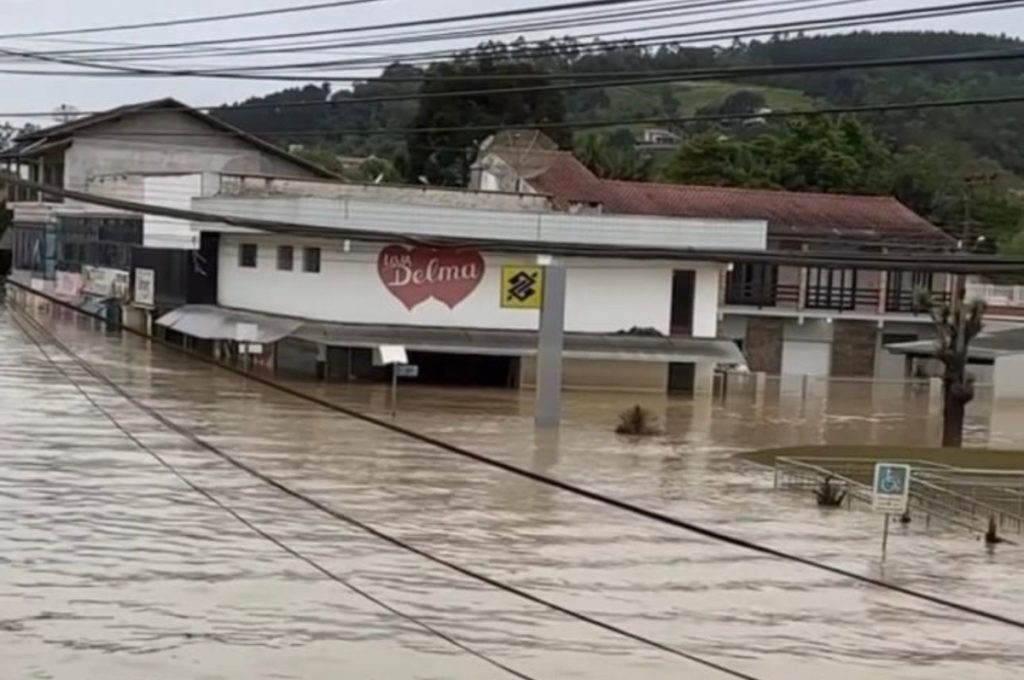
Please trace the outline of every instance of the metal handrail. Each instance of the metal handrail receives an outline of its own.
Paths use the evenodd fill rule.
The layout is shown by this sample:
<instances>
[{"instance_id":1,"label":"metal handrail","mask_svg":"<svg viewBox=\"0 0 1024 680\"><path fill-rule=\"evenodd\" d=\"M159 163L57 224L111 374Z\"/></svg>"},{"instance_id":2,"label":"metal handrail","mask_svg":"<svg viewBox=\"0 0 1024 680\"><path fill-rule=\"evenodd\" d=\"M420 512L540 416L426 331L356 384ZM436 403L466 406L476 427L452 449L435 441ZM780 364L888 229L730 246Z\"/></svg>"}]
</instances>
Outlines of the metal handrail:
<instances>
[{"instance_id":1,"label":"metal handrail","mask_svg":"<svg viewBox=\"0 0 1024 680\"><path fill-rule=\"evenodd\" d=\"M973 518L993 516L999 519L1000 526L1008 520L1015 523L1018 532L1024 531L1024 516L1019 515L917 478L912 473L910 495L911 501L926 508L926 513L948 523L979 533L984 531L969 521L957 518L969 514ZM816 477L831 478L845 485L851 498L870 503L872 496L870 486L830 468L818 465L808 461L869 463L873 466L878 460L864 458L794 457L777 457L775 463L775 487L780 488L780 474L784 475L787 468L810 474ZM926 461L917 461L927 467L955 470L952 466Z\"/></svg>"}]
</instances>

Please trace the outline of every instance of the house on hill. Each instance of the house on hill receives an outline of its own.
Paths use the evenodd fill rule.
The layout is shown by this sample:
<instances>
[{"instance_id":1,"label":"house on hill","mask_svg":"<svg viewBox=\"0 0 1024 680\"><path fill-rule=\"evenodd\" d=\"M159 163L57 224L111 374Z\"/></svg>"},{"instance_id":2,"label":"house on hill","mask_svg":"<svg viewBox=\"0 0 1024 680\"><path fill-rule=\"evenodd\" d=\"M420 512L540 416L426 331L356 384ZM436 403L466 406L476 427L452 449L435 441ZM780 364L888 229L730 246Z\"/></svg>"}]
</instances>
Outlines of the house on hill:
<instances>
[{"instance_id":1,"label":"house on hill","mask_svg":"<svg viewBox=\"0 0 1024 680\"><path fill-rule=\"evenodd\" d=\"M956 246L949 236L892 197L827 194L621 181L600 179L570 153L521 132L515 136L495 137L483 146L474 168L475 188L513 188L548 196L555 209L569 213L767 221L769 249L799 252L836 250L878 253L902 251L945 251ZM888 344L931 338L931 319L916 304L916 290L926 289L939 299L950 296L951 277L945 274L908 270L877 271L846 264L829 267L808 267L736 262L722 280L720 333L744 347L751 370L776 375L793 375L904 378L906 363L882 349Z\"/></svg>"}]
</instances>

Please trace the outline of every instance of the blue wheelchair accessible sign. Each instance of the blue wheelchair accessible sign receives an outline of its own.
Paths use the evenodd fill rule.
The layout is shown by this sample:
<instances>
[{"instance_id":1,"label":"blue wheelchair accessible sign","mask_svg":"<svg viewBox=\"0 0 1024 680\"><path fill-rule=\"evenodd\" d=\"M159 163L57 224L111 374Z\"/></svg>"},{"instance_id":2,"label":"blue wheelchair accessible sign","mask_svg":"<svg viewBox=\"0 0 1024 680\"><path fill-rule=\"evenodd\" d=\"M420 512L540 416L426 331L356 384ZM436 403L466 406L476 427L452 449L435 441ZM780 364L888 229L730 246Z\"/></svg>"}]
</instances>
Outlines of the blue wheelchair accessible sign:
<instances>
[{"instance_id":1,"label":"blue wheelchair accessible sign","mask_svg":"<svg viewBox=\"0 0 1024 680\"><path fill-rule=\"evenodd\" d=\"M892 514L903 514L907 510L909 503L911 469L909 465L889 463L876 463L873 488L873 509L877 512Z\"/></svg>"}]
</instances>

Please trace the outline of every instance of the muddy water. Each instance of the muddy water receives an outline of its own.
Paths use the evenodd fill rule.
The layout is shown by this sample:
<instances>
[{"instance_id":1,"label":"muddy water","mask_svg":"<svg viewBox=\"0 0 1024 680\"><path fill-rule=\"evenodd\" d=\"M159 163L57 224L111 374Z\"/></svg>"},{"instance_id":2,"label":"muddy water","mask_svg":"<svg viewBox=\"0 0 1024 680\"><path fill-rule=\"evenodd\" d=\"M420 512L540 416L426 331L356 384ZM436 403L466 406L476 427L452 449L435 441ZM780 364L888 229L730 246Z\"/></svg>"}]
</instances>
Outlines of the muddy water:
<instances>
[{"instance_id":1,"label":"muddy water","mask_svg":"<svg viewBox=\"0 0 1024 680\"><path fill-rule=\"evenodd\" d=\"M131 392L235 455L313 496L411 542L561 603L768 680L1019 678L1024 667L1024 631L968 618L812 570L743 552L588 503L325 412L142 343L98 335L72 323L48 321L62 339ZM266 542L188 488L122 435L47 364L3 312L0 331L0 678L192 679L499 678L502 673L393 618ZM738 392L725 404L645 399L667 423L666 436L635 445L607 434L616 412L634 400L619 396L571 396L567 424L558 437L539 437L531 430L529 401L516 394L405 388L401 422L501 458L778 547L1016 617L1024 608L1024 548L991 553L963 534L913 525L895 531L885 567L879 564L880 519L865 512L822 513L805 495L773 492L769 474L732 458L741 449L788 443L928 442L937 432L924 396L901 387L850 385L813 392L807 401L791 391L762 403ZM259 526L363 588L536 678L697 679L725 676L552 614L381 544L259 484L191 445L92 380L83 382L90 394L136 436ZM385 414L386 391L374 388L313 388L343 403ZM991 430L985 402L972 414L971 440L1012 444L1016 434Z\"/></svg>"}]
</instances>

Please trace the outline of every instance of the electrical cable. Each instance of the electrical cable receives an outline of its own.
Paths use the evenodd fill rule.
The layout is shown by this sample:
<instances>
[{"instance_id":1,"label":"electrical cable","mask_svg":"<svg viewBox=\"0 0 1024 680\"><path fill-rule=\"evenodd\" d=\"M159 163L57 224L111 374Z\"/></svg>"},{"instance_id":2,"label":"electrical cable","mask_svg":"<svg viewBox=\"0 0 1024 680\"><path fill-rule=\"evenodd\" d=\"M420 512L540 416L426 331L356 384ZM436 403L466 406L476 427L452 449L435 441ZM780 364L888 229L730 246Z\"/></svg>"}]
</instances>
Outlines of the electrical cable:
<instances>
[{"instance_id":1,"label":"electrical cable","mask_svg":"<svg viewBox=\"0 0 1024 680\"><path fill-rule=\"evenodd\" d=\"M719 80L733 78L753 78L859 69L891 68L1014 61L1024 58L1024 49L857 60L845 60L788 64L669 70L658 70L647 72L624 72L494 74L451 76L385 77L368 81L373 84L521 80L579 79L583 82L558 84L520 85L509 87L442 92L414 92L392 95L342 97L331 99L256 103L250 104L165 107L149 111L143 109L136 112L143 115L179 111L198 110L234 112L252 110L319 107L336 108L352 105L521 93L552 91L557 92L614 87L631 87L687 81ZM0 115L8 117L52 117L53 111L40 112L5 112ZM76 115L102 115L110 111L77 111ZM72 72L38 72L37 75L72 75ZM618 79L594 80L613 77ZM76 74L86 76L95 74Z\"/></svg>"},{"instance_id":2,"label":"electrical cable","mask_svg":"<svg viewBox=\"0 0 1024 680\"><path fill-rule=\"evenodd\" d=\"M742 680L760 680L755 677L652 639L561 605L451 561L390 535L286 485L275 478L263 473L203 439L190 430L174 422L155 409L140 401L78 355L48 330L44 328L54 344L85 371L158 422L223 461L285 495L301 502L335 519L358 529L382 541L494 588L592 626Z\"/></svg>"},{"instance_id":3,"label":"electrical cable","mask_svg":"<svg viewBox=\"0 0 1024 680\"><path fill-rule=\"evenodd\" d=\"M1024 621L957 602L871 577L706 527L591 490L543 473L523 468L453 444L281 384L271 379L233 367L120 324L112 324L116 328L173 350L275 390L342 415L464 458L649 520L744 550L769 556L829 573L955 611L1024 630ZM91 318L110 323L98 314L88 312L60 299L7 278L15 287ZM306 497L236 460L235 465L292 497ZM332 515L336 512L310 497L307 502ZM204 443L204 447L216 453L216 447ZM463 568L453 565L456 570Z\"/></svg>"},{"instance_id":4,"label":"electrical cable","mask_svg":"<svg viewBox=\"0 0 1024 680\"><path fill-rule=\"evenodd\" d=\"M259 536L293 557L303 562L327 578L381 608L457 648L515 677L525 680L536 679L482 653L417 617L402 611L331 571L316 561L298 551L249 520L217 497L214 493L194 482L158 453L133 434L99 403L55 360L49 355L41 344L12 313L12 320L45 358L47 362L120 432L141 450L150 456L192 490L202 496ZM30 321L36 329L44 332L70 356L70 350L60 343L52 333L36 320L26 314L24 318Z\"/></svg>"},{"instance_id":5,"label":"electrical cable","mask_svg":"<svg viewBox=\"0 0 1024 680\"><path fill-rule=\"evenodd\" d=\"M810 19L788 22L767 24L731 29L720 29L653 36L638 40L625 39L620 44L635 48L650 44L678 44L684 42L709 42L717 39L747 37L791 31L816 30L883 23L912 18L932 18L1019 8L1021 4L1020 0L973 0L969 2L886 11L820 19ZM175 48L201 46L207 44L222 44L231 40L199 41L171 43L149 46ZM20 54L8 49L10 56L20 56L29 59L62 63L58 57L49 58L42 52L25 52ZM517 46L516 55L523 58L533 55L534 51L524 46ZM432 53L433 57L465 55L467 50ZM116 69L116 66L86 61L85 67ZM324 30L287 35L305 36L323 34ZM93 56L119 49L110 47L109 50L96 50L92 52ZM596 37L602 35L598 34L573 36L577 38ZM348 46L366 46L362 43L347 43ZM541 48L541 55L552 48L546 46ZM159 75L160 69L137 69L141 71L156 71ZM281 36L266 36L262 39L273 39Z\"/></svg>"},{"instance_id":6,"label":"electrical cable","mask_svg":"<svg viewBox=\"0 0 1024 680\"><path fill-rule=\"evenodd\" d=\"M469 239L465 238L400 234L362 228L347 228L292 222L282 218L259 219L147 204L44 185L15 177L6 177L6 183L50 195L140 215L156 215L200 223L223 224L272 233L377 243L396 242L434 247L456 247L535 255L539 252L574 257L609 257L642 260L700 260L723 263L744 262L875 269L909 269L950 273L1019 273L1024 267L1024 258L1010 257L921 254L872 253L841 251L761 251L726 249L671 248L609 246L548 241L533 242L506 238ZM873 245L886 245L884 238Z\"/></svg>"},{"instance_id":7,"label":"electrical cable","mask_svg":"<svg viewBox=\"0 0 1024 680\"><path fill-rule=\"evenodd\" d=\"M595 13L578 13L571 16L514 23L481 25L465 29L367 36L354 42L322 41L290 41L274 45L242 48L212 47L206 50L180 47L164 48L151 48L141 45L110 56L96 49L77 49L51 50L44 53L49 56L80 57L101 56L104 63L136 59L150 61L181 57L194 58L206 57L251 56L305 52L327 48L345 48L438 42L485 37L490 42L499 36L526 32L551 31L567 28L577 29L583 26L615 25L617 34L654 29L646 24L639 27L630 26L632 22L644 22L696 15L718 14L769 6L772 10L687 21L685 26L716 23L760 16L780 14L876 1L872 0L731 0L689 0L689 2L674 2L668 7L653 7ZM305 68L302 64L265 66L280 70L288 68Z\"/></svg>"},{"instance_id":8,"label":"electrical cable","mask_svg":"<svg viewBox=\"0 0 1024 680\"><path fill-rule=\"evenodd\" d=\"M400 28L410 28L479 20L485 20L547 13L565 10L595 8L642 3L650 0L576 0L572 2L565 2L521 8L410 20L360 26L292 32L264 35L251 35L232 38L209 39L175 43L158 43L149 45L148 48L180 47L187 46L191 47L256 42L274 39L299 38L317 35L331 35L357 33ZM108 51L123 51L117 47Z\"/></svg>"},{"instance_id":9,"label":"electrical cable","mask_svg":"<svg viewBox=\"0 0 1024 680\"><path fill-rule=\"evenodd\" d=\"M562 129L590 129L636 125L683 125L742 121L749 120L777 120L795 118L865 114L1015 104L1024 102L1024 95L1001 96L867 105L826 107L817 109L778 110L742 114L738 113L610 119L593 121L582 120L523 123L519 125L546 131ZM375 129L361 128L350 128L319 130L274 130L225 132L243 136L290 138L307 137L405 135L458 132L462 131L492 133L502 128L515 127L510 124L489 125L436 126L405 128L392 127ZM162 137L201 137L210 134L156 130L135 132L107 132L93 136L99 139ZM46 130L30 132L27 136L35 136Z\"/></svg>"}]
</instances>

